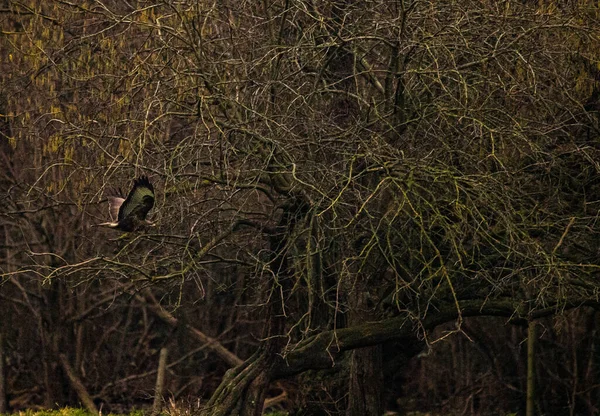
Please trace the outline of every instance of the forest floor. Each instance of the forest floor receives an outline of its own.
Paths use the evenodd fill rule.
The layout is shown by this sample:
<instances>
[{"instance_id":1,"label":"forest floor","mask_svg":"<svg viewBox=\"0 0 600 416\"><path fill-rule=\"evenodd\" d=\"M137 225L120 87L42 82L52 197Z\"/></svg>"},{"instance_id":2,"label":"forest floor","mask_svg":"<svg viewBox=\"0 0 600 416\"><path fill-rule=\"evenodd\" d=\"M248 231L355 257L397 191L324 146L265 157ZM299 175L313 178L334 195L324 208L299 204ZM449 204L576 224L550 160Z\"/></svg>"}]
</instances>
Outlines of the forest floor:
<instances>
[{"instance_id":1,"label":"forest floor","mask_svg":"<svg viewBox=\"0 0 600 416\"><path fill-rule=\"evenodd\" d=\"M56 410L24 410L11 413L0 413L0 416L97 416L85 409L67 407ZM160 413L160 415L167 416L182 416L192 414L186 409L176 409L170 408ZM149 416L153 413L149 410L135 410L129 413L121 415L120 414L110 413L106 414L106 416ZM275 411L273 412L269 411L263 414L263 416L290 416L289 412ZM412 416L431 416L431 413L411 412L407 413L407 415ZM395 413L390 413L388 414L392 415ZM102 412L99 413L102 416Z\"/></svg>"},{"instance_id":2,"label":"forest floor","mask_svg":"<svg viewBox=\"0 0 600 416\"><path fill-rule=\"evenodd\" d=\"M31 410L19 411L12 413L0 413L0 416L98 416L85 409L75 408L67 408L69 407L56 410ZM159 414L161 415L178 416L188 415L191 413L186 409L177 409L169 408ZM152 414L151 409L146 410L135 410L129 413L123 415L111 413L106 414L106 416L148 416ZM279 412L270 412L264 413L264 416L286 416L290 414L287 412ZM102 412L99 413L102 416Z\"/></svg>"}]
</instances>

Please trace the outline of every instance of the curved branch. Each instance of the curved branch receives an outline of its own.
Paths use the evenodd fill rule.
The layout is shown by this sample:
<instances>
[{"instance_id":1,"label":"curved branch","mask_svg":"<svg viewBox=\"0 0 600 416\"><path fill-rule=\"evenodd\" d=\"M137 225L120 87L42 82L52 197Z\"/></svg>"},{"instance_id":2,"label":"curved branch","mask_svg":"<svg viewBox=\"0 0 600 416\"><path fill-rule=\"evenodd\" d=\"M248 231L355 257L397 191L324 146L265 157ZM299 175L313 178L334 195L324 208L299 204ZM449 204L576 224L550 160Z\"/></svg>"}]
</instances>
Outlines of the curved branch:
<instances>
[{"instance_id":1,"label":"curved branch","mask_svg":"<svg viewBox=\"0 0 600 416\"><path fill-rule=\"evenodd\" d=\"M290 376L309 370L332 368L344 351L376 345L391 341L401 341L414 342L418 339L414 323L404 316L400 316L377 322L370 322L357 326L324 332L315 335L284 356L279 361L273 368L272 375L273 380ZM420 327L426 330L431 330L442 324L454 321L460 317L487 316L506 317L509 324L527 325L528 319L525 303L509 300L497 300L493 301L479 300L459 301L460 311L457 310L454 304L449 304L430 314L420 322ZM582 300L559 304L542 309L533 311L529 314L529 319L537 319L548 316L554 315L565 310L583 306L600 307L600 302L593 300Z\"/></svg>"},{"instance_id":2,"label":"curved branch","mask_svg":"<svg viewBox=\"0 0 600 416\"><path fill-rule=\"evenodd\" d=\"M241 365L245 362L226 348L216 339L211 337L194 327L186 324L185 327L193 337L212 351L224 361L232 367ZM166 323L173 327L177 327L179 324L179 320L161 306L152 293L148 289L142 290L142 295L137 295L138 299L146 303L151 311L159 318Z\"/></svg>"}]
</instances>

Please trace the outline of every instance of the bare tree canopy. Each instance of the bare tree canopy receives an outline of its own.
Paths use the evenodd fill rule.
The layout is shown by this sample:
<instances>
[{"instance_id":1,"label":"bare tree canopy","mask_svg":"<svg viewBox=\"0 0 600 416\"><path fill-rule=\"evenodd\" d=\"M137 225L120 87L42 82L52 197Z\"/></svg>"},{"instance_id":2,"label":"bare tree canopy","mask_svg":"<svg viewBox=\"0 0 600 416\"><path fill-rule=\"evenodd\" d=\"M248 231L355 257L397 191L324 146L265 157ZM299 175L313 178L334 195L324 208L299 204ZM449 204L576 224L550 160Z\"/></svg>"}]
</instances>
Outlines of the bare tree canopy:
<instances>
[{"instance_id":1,"label":"bare tree canopy","mask_svg":"<svg viewBox=\"0 0 600 416\"><path fill-rule=\"evenodd\" d=\"M537 405L539 411L598 412L600 361L592 352L598 343L600 161L600 7L592 0L568 1L289 1L1 0L0 187L0 336L5 345L8 404L12 408L82 403L93 412L102 405L114 411L145 403L150 407L159 350L169 347L168 384L174 401L197 397L199 411L208 415L258 415L270 405L310 413L312 402L331 414L379 415L392 404L402 412L401 398L429 394L437 411L518 411L525 406L524 346L528 322L545 326L538 334ZM91 226L107 220L106 206L116 187L130 189L132 179L142 176L120 209L143 221L150 210L156 226L125 235ZM407 376L443 366L445 354L452 354L453 372L411 385Z\"/></svg>"}]
</instances>

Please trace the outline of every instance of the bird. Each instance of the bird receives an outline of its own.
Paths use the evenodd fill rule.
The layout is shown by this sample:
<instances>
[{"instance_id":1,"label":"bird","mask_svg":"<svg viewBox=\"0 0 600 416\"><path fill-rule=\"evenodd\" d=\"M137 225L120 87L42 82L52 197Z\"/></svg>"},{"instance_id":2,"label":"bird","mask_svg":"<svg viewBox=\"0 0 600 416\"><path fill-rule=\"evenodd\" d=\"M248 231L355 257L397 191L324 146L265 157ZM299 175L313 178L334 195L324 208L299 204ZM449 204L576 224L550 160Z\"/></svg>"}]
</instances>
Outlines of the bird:
<instances>
[{"instance_id":1,"label":"bird","mask_svg":"<svg viewBox=\"0 0 600 416\"><path fill-rule=\"evenodd\" d=\"M138 230L147 226L154 226L154 223L146 220L147 213L153 208L155 199L154 188L147 176L141 176L133 181L133 186L126 199L118 196L108 196L110 221L98 225L120 230L126 232L130 232Z\"/></svg>"}]
</instances>

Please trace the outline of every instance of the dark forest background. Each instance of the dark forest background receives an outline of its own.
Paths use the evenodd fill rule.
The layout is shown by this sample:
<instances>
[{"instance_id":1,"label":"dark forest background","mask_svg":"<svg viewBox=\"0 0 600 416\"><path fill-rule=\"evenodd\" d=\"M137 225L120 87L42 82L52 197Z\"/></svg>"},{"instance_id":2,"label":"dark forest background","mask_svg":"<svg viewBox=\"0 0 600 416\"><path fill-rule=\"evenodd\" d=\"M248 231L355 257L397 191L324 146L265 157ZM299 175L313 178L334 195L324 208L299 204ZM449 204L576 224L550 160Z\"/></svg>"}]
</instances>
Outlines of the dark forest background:
<instances>
[{"instance_id":1,"label":"dark forest background","mask_svg":"<svg viewBox=\"0 0 600 416\"><path fill-rule=\"evenodd\" d=\"M160 348L168 348L167 397L171 409L190 409L205 415L260 415L263 409L288 411L294 414L365 415L414 411L462 415L525 414L526 402L537 415L588 415L600 413L599 294L600 112L600 8L597 1L402 0L398 1L0 0L0 351L1 411L83 405L92 411L121 412L151 405ZM156 204L149 217L158 227L126 235L93 226L108 219L107 197L120 187L126 193L138 175L148 175L156 188ZM527 401L528 362L532 393Z\"/></svg>"}]
</instances>

